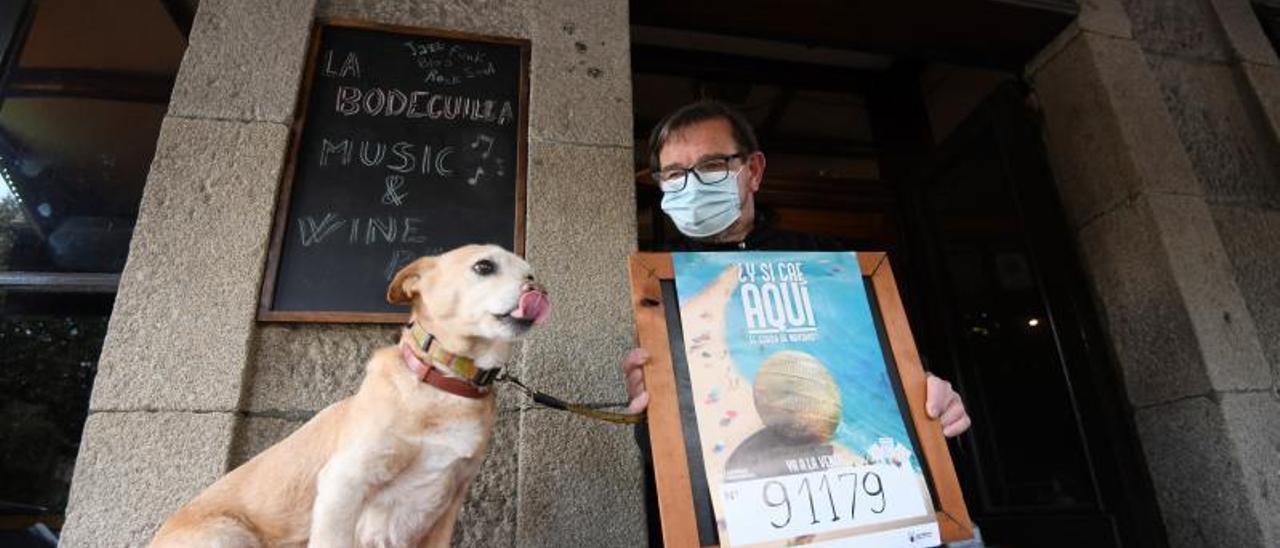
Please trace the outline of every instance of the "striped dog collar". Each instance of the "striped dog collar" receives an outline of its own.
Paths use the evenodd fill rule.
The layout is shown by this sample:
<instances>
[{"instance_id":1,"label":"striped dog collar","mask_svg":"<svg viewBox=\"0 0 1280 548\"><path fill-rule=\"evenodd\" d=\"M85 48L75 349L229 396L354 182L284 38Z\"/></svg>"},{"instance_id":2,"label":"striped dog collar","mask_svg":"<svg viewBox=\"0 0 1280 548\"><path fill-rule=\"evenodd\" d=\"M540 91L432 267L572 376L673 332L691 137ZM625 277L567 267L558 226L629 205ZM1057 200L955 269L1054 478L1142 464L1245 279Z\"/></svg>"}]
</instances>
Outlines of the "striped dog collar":
<instances>
[{"instance_id":1,"label":"striped dog collar","mask_svg":"<svg viewBox=\"0 0 1280 548\"><path fill-rule=\"evenodd\" d=\"M438 344L433 344L435 338L416 322L412 322L409 327L410 336L415 349L425 354L429 363L455 375L482 389L487 389L496 379L500 372L500 368L484 369L477 366L472 358L451 353L445 350Z\"/></svg>"}]
</instances>

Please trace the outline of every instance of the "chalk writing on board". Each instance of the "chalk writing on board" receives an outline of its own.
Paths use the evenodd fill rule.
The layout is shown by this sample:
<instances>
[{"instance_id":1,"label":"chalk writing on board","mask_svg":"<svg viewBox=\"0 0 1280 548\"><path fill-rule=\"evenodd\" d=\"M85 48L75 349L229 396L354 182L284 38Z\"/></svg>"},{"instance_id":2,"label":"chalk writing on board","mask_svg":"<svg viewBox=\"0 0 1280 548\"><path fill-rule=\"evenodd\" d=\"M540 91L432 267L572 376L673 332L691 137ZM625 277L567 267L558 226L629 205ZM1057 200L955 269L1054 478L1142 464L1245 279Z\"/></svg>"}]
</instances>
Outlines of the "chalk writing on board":
<instances>
[{"instance_id":1,"label":"chalk writing on board","mask_svg":"<svg viewBox=\"0 0 1280 548\"><path fill-rule=\"evenodd\" d=\"M477 149L483 141L485 144L485 150L481 155L481 159L487 159L491 153L494 141L494 137L484 134L478 134L476 140L470 144L472 149Z\"/></svg>"},{"instance_id":2,"label":"chalk writing on board","mask_svg":"<svg viewBox=\"0 0 1280 548\"><path fill-rule=\"evenodd\" d=\"M346 116L364 115L374 117L397 117L409 119L477 121L504 126L512 122L515 116L515 108L510 100L443 94L422 90L403 91L395 88L365 87L342 85L337 88L334 110Z\"/></svg>"},{"instance_id":3,"label":"chalk writing on board","mask_svg":"<svg viewBox=\"0 0 1280 548\"><path fill-rule=\"evenodd\" d=\"M341 227L345 222L332 213L328 213L318 221L312 216L307 216L299 219L299 234L302 243L306 248L319 242Z\"/></svg>"},{"instance_id":4,"label":"chalk writing on board","mask_svg":"<svg viewBox=\"0 0 1280 548\"><path fill-rule=\"evenodd\" d=\"M421 230L422 219L418 217L404 217L386 216L345 218L335 213L326 213L322 216L305 215L298 218L301 243L307 247L319 244L343 226L349 224L348 237L328 241L353 245L366 245L404 243L421 243L427 241Z\"/></svg>"},{"instance_id":5,"label":"chalk writing on board","mask_svg":"<svg viewBox=\"0 0 1280 548\"><path fill-rule=\"evenodd\" d=\"M391 258L384 270L384 279L389 282L399 270L417 257L417 255L413 250L398 248L393 250Z\"/></svg>"},{"instance_id":6,"label":"chalk writing on board","mask_svg":"<svg viewBox=\"0 0 1280 548\"><path fill-rule=\"evenodd\" d=\"M470 186L477 186L488 177L505 175L505 160L493 152L498 138L479 132L468 144L461 147L421 145L400 141L390 145L382 142L344 138L321 138L318 163L321 168L351 167L386 170L379 191L378 204L395 207L403 205L410 196L411 181L405 175L420 175L449 180L455 172L449 159L459 149L469 152L472 159L465 182ZM426 240L419 231L421 219L413 217L398 218L373 216L347 218L333 212L327 212L322 215L302 215L297 218L299 239L303 247L311 247L328 240L332 234L345 226L349 227L347 238L334 240L348 245L369 245L403 243L421 243Z\"/></svg>"},{"instance_id":7,"label":"chalk writing on board","mask_svg":"<svg viewBox=\"0 0 1280 548\"><path fill-rule=\"evenodd\" d=\"M486 78L497 74L497 69L486 53L463 45L447 43L440 41L406 41L403 45L408 49L411 59L423 71L422 80L426 84L452 86L457 85L467 80Z\"/></svg>"},{"instance_id":8,"label":"chalk writing on board","mask_svg":"<svg viewBox=\"0 0 1280 548\"><path fill-rule=\"evenodd\" d=\"M372 166L381 164L385 158L386 152L386 146L382 143L375 143L373 147L366 146L370 143L364 142L360 149L360 158L362 163L367 166ZM370 148L373 148L372 159L369 153Z\"/></svg>"},{"instance_id":9,"label":"chalk writing on board","mask_svg":"<svg viewBox=\"0 0 1280 548\"><path fill-rule=\"evenodd\" d=\"M335 69L334 50L327 50L324 55L324 64L322 72L323 76L342 78L360 78L360 65L358 57L355 52L347 52L339 66Z\"/></svg>"},{"instance_id":10,"label":"chalk writing on board","mask_svg":"<svg viewBox=\"0 0 1280 548\"><path fill-rule=\"evenodd\" d=\"M528 45L483 39L325 24L310 62L301 131L294 144L293 174L277 252L272 251L277 273L267 285L271 311L400 312L399 308L385 302L385 281L408 260L471 242L492 242L519 250L522 187L523 105L526 95Z\"/></svg>"},{"instance_id":11,"label":"chalk writing on board","mask_svg":"<svg viewBox=\"0 0 1280 548\"><path fill-rule=\"evenodd\" d=\"M402 205L408 193L403 191L405 180L403 176L397 175L389 175L385 180L385 191L382 198L383 205L391 205L398 206Z\"/></svg>"},{"instance_id":12,"label":"chalk writing on board","mask_svg":"<svg viewBox=\"0 0 1280 548\"><path fill-rule=\"evenodd\" d=\"M358 160L358 165L371 168L382 167L393 172L405 174L415 171L424 175L435 173L446 177L454 173L450 158L456 150L455 146L436 146L399 141L387 147L385 143L365 140L355 141L349 138L332 138L325 137L321 139L318 164L322 167L333 166L353 166L353 159ZM387 150L393 158L388 160Z\"/></svg>"},{"instance_id":13,"label":"chalk writing on board","mask_svg":"<svg viewBox=\"0 0 1280 548\"><path fill-rule=\"evenodd\" d=\"M443 176L447 176L452 175L453 171L454 170L444 167L444 160L453 153L454 147L451 146L447 147L443 147L437 155L435 162L436 172Z\"/></svg>"}]
</instances>

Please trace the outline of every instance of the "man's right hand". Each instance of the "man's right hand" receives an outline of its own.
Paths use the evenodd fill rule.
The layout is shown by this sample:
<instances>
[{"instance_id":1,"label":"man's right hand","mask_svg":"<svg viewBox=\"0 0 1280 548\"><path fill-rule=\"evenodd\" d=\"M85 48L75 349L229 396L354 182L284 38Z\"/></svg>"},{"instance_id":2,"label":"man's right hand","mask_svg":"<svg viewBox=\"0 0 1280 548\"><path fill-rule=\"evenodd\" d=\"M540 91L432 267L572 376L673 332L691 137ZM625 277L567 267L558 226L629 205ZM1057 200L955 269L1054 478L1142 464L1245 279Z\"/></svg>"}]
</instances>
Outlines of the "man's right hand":
<instances>
[{"instance_id":1,"label":"man's right hand","mask_svg":"<svg viewBox=\"0 0 1280 548\"><path fill-rule=\"evenodd\" d=\"M649 396L645 387L643 366L650 360L650 354L642 348L635 348L629 352L622 362L621 367L629 400L628 413L637 414L645 411L649 402Z\"/></svg>"}]
</instances>

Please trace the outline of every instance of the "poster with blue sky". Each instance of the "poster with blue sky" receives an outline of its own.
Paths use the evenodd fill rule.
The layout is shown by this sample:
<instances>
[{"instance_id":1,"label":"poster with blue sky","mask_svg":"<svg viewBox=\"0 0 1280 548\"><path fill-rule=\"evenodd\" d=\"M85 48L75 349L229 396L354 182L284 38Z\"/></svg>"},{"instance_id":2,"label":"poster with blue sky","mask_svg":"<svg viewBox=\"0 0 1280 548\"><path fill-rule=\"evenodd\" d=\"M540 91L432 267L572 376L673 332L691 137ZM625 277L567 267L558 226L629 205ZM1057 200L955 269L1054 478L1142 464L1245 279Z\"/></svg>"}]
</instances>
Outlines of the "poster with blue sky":
<instances>
[{"instance_id":1,"label":"poster with blue sky","mask_svg":"<svg viewBox=\"0 0 1280 548\"><path fill-rule=\"evenodd\" d=\"M927 484L894 388L861 273L855 253L720 252L714 253L672 253L685 349L706 476L722 546L780 546L800 543L839 546L934 546L940 540Z\"/></svg>"}]
</instances>

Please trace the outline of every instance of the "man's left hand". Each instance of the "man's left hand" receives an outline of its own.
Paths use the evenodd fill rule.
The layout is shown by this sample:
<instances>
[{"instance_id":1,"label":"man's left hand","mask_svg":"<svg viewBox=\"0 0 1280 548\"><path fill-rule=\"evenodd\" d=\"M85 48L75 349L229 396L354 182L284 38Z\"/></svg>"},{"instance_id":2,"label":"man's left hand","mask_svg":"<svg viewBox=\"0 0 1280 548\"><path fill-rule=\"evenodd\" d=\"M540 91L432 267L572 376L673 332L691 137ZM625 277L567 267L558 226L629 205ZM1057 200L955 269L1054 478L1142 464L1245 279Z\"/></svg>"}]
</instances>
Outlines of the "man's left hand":
<instances>
[{"instance_id":1,"label":"man's left hand","mask_svg":"<svg viewBox=\"0 0 1280 548\"><path fill-rule=\"evenodd\" d=\"M971 423L959 394L954 391L950 383L929 373L927 380L926 409L928 416L933 419L940 419L944 436L949 438L954 437L964 432L969 428Z\"/></svg>"}]
</instances>

